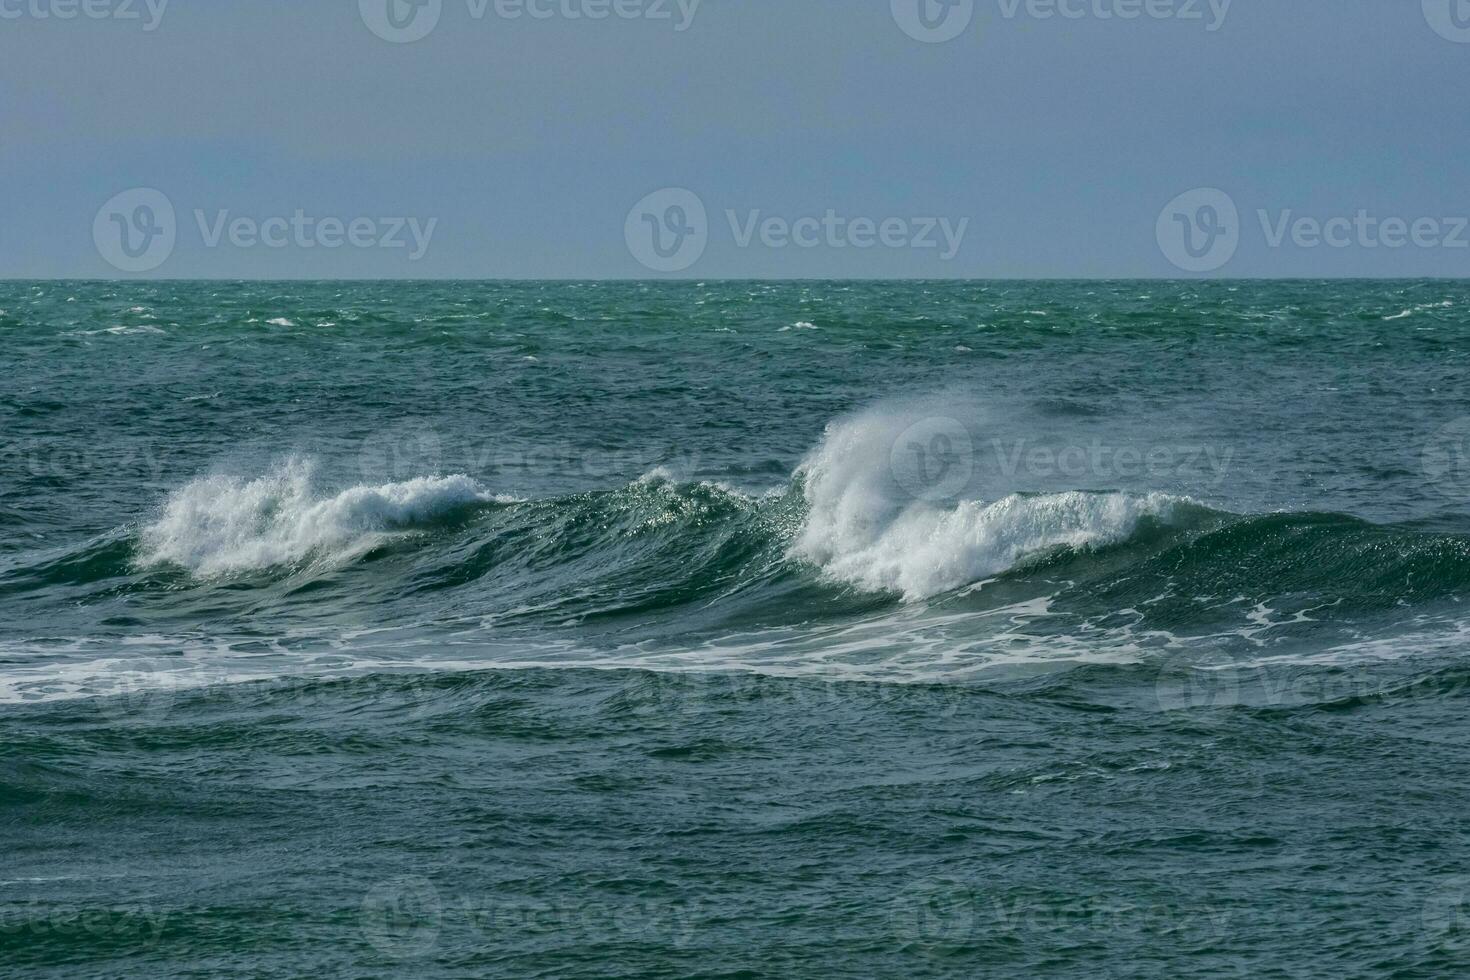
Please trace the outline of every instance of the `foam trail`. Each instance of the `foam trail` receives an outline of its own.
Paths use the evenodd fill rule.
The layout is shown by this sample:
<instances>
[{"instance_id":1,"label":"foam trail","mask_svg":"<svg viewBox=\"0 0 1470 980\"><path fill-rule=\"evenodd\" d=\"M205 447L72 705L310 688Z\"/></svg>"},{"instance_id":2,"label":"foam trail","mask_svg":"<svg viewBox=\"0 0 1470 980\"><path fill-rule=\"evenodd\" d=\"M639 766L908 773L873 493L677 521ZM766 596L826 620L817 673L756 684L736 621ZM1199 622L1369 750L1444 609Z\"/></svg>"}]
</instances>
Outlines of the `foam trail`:
<instances>
[{"instance_id":1,"label":"foam trail","mask_svg":"<svg viewBox=\"0 0 1470 980\"><path fill-rule=\"evenodd\" d=\"M790 555L816 563L829 577L872 591L896 591L912 602L967 585L1005 571L1027 556L1063 545L1075 548L1105 545L1127 539L1145 516L1167 520L1190 500L1159 493L1145 494L1070 492L1031 496L1011 495L990 501L964 498L953 504L931 503L905 491L895 471L892 451L903 432L922 416L881 407L830 425L822 441L800 468L808 514Z\"/></svg>"},{"instance_id":2,"label":"foam trail","mask_svg":"<svg viewBox=\"0 0 1470 980\"><path fill-rule=\"evenodd\" d=\"M331 496L317 493L310 461L292 458L258 479L246 480L221 475L197 479L170 495L159 518L142 531L139 561L144 565L175 564L204 577L289 564L315 555L353 553L372 546L392 533L462 507L482 503L511 502L512 498L495 496L469 477L420 478L377 486L359 485Z\"/></svg>"}]
</instances>

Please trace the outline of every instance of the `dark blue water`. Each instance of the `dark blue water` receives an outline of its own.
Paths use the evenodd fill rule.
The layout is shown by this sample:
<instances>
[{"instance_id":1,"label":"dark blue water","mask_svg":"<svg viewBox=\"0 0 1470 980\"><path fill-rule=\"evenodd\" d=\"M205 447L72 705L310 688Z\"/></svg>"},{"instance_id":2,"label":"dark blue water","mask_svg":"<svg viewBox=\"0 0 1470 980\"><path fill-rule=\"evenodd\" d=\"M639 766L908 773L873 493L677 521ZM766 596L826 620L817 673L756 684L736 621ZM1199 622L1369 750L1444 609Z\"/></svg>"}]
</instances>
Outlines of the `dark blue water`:
<instances>
[{"instance_id":1,"label":"dark blue water","mask_svg":"<svg viewBox=\"0 0 1470 980\"><path fill-rule=\"evenodd\" d=\"M854 976L1094 975L1194 976L1455 975L1470 966L1464 746L1470 675L1470 286L1424 283L6 283L0 291L0 670L0 954L28 975Z\"/></svg>"}]
</instances>

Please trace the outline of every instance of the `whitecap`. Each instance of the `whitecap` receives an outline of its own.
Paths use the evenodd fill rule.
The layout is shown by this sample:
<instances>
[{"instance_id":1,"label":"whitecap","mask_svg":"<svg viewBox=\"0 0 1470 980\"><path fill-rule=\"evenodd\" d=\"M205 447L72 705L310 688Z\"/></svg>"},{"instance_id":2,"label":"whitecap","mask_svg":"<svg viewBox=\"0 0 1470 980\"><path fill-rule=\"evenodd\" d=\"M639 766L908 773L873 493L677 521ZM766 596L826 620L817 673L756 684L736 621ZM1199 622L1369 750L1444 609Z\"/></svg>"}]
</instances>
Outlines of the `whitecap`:
<instances>
[{"instance_id":1,"label":"whitecap","mask_svg":"<svg viewBox=\"0 0 1470 980\"><path fill-rule=\"evenodd\" d=\"M513 498L496 495L468 476L424 478L375 486L361 484L331 495L318 491L311 461L292 458L258 479L214 475L195 480L171 494L157 519L142 530L139 562L145 566L172 564L204 577L290 564L315 556L345 559L435 516L475 503L512 502Z\"/></svg>"},{"instance_id":2,"label":"whitecap","mask_svg":"<svg viewBox=\"0 0 1470 980\"><path fill-rule=\"evenodd\" d=\"M120 325L96 330L85 330L68 332L65 336L96 336L105 334L114 336L152 334L166 334L165 330L159 327L148 325Z\"/></svg>"},{"instance_id":3,"label":"whitecap","mask_svg":"<svg viewBox=\"0 0 1470 980\"><path fill-rule=\"evenodd\" d=\"M1099 547L1127 539L1146 516L1168 520L1176 509L1193 504L1186 498L1159 493L1135 494L1072 491L1031 496L1012 494L992 500L960 499L952 503L927 501L905 491L896 478L891 453L898 439L914 420L904 413L880 407L830 426L821 443L800 468L808 513L790 555L817 565L824 575L868 591L892 591L912 602L965 586L1005 571L1029 556L1058 547Z\"/></svg>"}]
</instances>

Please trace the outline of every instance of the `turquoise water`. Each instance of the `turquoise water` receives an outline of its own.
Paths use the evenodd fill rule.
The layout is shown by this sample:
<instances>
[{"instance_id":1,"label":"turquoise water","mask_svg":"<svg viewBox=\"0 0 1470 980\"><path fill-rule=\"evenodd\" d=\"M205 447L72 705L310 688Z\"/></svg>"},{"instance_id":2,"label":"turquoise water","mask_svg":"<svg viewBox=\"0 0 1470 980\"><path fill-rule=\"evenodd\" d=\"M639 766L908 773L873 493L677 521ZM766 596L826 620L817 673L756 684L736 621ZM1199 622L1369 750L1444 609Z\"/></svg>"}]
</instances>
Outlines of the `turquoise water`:
<instances>
[{"instance_id":1,"label":"turquoise water","mask_svg":"<svg viewBox=\"0 0 1470 980\"><path fill-rule=\"evenodd\" d=\"M1448 976L1470 969L1465 710L1470 703L1470 285L1430 281L1250 283L0 283L0 776L0 954L10 970L37 976L976 976Z\"/></svg>"}]
</instances>

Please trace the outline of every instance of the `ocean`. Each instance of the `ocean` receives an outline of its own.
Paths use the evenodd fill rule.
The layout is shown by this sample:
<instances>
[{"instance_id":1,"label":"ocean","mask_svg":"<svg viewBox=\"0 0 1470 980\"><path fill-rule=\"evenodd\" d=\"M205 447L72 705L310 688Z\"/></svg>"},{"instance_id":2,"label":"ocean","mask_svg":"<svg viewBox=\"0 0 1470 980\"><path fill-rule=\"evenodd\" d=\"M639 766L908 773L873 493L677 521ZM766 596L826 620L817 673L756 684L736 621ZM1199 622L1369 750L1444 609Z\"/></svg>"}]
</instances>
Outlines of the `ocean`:
<instances>
[{"instance_id":1,"label":"ocean","mask_svg":"<svg viewBox=\"0 0 1470 980\"><path fill-rule=\"evenodd\" d=\"M1470 973L1470 791L1462 755L1470 727L1470 285L1448 281L1132 282L10 282L0 283L0 890L0 962L9 976L877 977L1071 976L1440 977Z\"/></svg>"}]
</instances>

